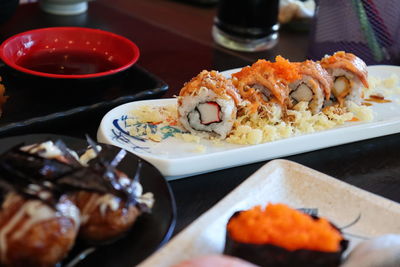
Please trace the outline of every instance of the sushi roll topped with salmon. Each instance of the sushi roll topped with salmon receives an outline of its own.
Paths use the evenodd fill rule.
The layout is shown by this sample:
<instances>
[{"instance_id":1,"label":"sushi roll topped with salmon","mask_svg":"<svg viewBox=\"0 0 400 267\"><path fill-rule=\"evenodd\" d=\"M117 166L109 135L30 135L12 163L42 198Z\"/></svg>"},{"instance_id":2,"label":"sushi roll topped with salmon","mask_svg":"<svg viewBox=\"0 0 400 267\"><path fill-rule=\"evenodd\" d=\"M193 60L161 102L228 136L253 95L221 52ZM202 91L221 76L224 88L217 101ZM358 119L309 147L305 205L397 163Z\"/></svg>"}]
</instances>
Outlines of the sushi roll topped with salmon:
<instances>
[{"instance_id":1,"label":"sushi roll topped with salmon","mask_svg":"<svg viewBox=\"0 0 400 267\"><path fill-rule=\"evenodd\" d=\"M322 67L326 69L332 77L334 82L332 89L333 96L340 106L344 106L347 99L356 103L360 103L362 98L362 86L367 88L369 87L367 79L368 77L367 66L363 60L351 53L347 53L343 51L335 52L332 56L327 56L322 59L321 62Z\"/></svg>"},{"instance_id":2,"label":"sushi roll topped with salmon","mask_svg":"<svg viewBox=\"0 0 400 267\"><path fill-rule=\"evenodd\" d=\"M295 105L300 102L306 102L309 108L314 115L320 112L324 103L324 99L329 100L331 93L331 89L333 85L333 81L332 78L326 70L318 63L310 60L305 60L307 61L294 63L298 69L299 77L300 78L289 84L290 92L289 96L291 108Z\"/></svg>"},{"instance_id":3,"label":"sushi roll topped with salmon","mask_svg":"<svg viewBox=\"0 0 400 267\"><path fill-rule=\"evenodd\" d=\"M190 132L207 138L216 137L224 139L230 132L236 119L237 107L241 102L241 98L231 81L215 71L206 71L204 70L190 81L184 85L180 92L178 99L178 111L179 119L183 127Z\"/></svg>"},{"instance_id":4,"label":"sushi roll topped with salmon","mask_svg":"<svg viewBox=\"0 0 400 267\"><path fill-rule=\"evenodd\" d=\"M230 219L227 225L227 231L225 249L224 253L228 255L235 256L261 266L339 266L342 252L347 248L347 242L343 237L339 229L334 226L326 219L308 215L292 208L284 204L268 204L264 210L259 205L248 210L235 213Z\"/></svg>"},{"instance_id":5,"label":"sushi roll topped with salmon","mask_svg":"<svg viewBox=\"0 0 400 267\"><path fill-rule=\"evenodd\" d=\"M273 105L278 105L282 110L286 109L289 103L289 91L288 84L300 78L297 67L281 56L277 56L276 62L272 62L264 60L259 60L251 66L244 67L241 71L232 75L234 85L238 88L240 94L243 99L249 102L247 110L251 113L261 113L265 110L268 114Z\"/></svg>"},{"instance_id":6,"label":"sushi roll topped with salmon","mask_svg":"<svg viewBox=\"0 0 400 267\"><path fill-rule=\"evenodd\" d=\"M274 62L261 59L250 66L246 66L228 78L216 71L203 71L184 85L180 92L177 103L179 124L190 133L199 137L211 139L226 139L228 143L243 144L255 144L285 138L302 133L308 133L334 127L352 119L369 121L373 118L372 111L360 106L363 96L363 87L368 87L366 64L359 58L352 54L341 51L325 57L319 62L308 60L301 62L291 62L281 56L277 56Z\"/></svg>"}]
</instances>

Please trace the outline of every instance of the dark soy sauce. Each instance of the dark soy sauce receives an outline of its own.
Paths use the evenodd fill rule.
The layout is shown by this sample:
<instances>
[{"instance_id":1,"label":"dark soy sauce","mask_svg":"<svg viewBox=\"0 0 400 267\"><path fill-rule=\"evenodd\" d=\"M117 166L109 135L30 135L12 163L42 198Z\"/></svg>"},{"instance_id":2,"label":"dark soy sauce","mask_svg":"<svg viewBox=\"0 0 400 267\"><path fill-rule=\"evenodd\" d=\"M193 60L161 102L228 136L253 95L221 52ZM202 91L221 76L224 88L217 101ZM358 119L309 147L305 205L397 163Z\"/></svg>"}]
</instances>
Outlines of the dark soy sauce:
<instances>
[{"instance_id":1,"label":"dark soy sauce","mask_svg":"<svg viewBox=\"0 0 400 267\"><path fill-rule=\"evenodd\" d=\"M107 71L118 68L120 65L113 61L109 60L109 56L97 53L91 53L79 51L55 51L51 52L47 51L45 52L40 52L21 58L18 62L19 65L23 67L34 71L53 74L72 75L92 74Z\"/></svg>"}]
</instances>

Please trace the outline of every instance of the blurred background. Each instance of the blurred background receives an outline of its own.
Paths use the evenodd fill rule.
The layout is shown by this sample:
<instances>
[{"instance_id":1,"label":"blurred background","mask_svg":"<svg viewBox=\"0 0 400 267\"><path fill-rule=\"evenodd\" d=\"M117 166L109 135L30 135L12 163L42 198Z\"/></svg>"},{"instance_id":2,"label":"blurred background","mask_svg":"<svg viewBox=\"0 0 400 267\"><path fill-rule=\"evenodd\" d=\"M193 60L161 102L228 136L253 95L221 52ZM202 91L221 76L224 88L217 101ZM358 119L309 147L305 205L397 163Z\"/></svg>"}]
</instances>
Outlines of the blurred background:
<instances>
[{"instance_id":1,"label":"blurred background","mask_svg":"<svg viewBox=\"0 0 400 267\"><path fill-rule=\"evenodd\" d=\"M363 59L368 65L381 64L399 65L400 55L400 39L395 37L400 35L400 6L397 0L275 0L256 1L236 0L157 0L151 1L141 0L117 1L118 5L137 8L138 12L134 12L134 16L139 16L151 23L159 24L165 27L173 26L184 35L200 39L207 42L211 41L229 50L243 52L252 52L250 59L262 58L271 59L280 54L295 61L303 60L307 58L317 60L325 55L341 50L354 53ZM238 25L223 24L219 19L219 24L215 22L229 5L250 5L254 3L264 3L263 9L258 11L268 14L267 18L275 15L264 6L270 6L272 2L279 3L279 10L277 15L277 22L273 30L276 34L272 41L265 36L256 40L260 42L271 43L267 45L248 48L231 44L236 41L235 33L239 33L239 38L243 37L241 33L245 30L246 24L251 25L251 19L257 16L257 9L248 12L243 8L235 8L232 15ZM4 23L12 17L19 5L37 2L39 0L1 0L0 5L0 23ZM186 18L190 19L189 14L197 17L190 22L174 21L174 12L189 12ZM74 26L79 26L80 21L85 23L86 19L82 16L73 19L63 18L57 26L61 26L65 23L74 20ZM42 10L45 3L58 3L62 0L40 0ZM160 10L155 10L150 13L142 13L141 9L151 10L152 6L161 6ZM228 37L224 36L220 40L221 32L215 33L215 28L222 31L222 35L228 32ZM305 51L303 58L298 57L299 53L293 50ZM85 8L75 10L76 14L86 12ZM250 33L254 32L254 25L248 29ZM76 2L81 0L65 0L65 2ZM242 53L241 55L247 58L250 54ZM107 3L103 0L95 0L102 3Z\"/></svg>"}]
</instances>

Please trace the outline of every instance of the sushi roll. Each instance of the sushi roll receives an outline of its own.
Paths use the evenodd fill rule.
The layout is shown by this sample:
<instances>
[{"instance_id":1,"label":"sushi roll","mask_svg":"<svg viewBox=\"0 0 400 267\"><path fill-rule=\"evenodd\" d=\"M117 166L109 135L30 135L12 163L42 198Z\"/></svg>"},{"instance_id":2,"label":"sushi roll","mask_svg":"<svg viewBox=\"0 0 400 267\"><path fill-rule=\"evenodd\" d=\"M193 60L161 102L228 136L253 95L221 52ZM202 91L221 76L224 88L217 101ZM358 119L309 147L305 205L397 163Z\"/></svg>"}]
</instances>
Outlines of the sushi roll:
<instances>
[{"instance_id":1,"label":"sushi roll","mask_svg":"<svg viewBox=\"0 0 400 267\"><path fill-rule=\"evenodd\" d=\"M291 104L293 106L300 102L307 102L310 110L312 114L316 114L320 112L324 103L324 99L329 100L331 92L331 87L333 86L333 82L331 77L326 70L322 68L320 64L310 60L308 60L303 62L295 63L298 68L298 71L301 77L295 81L289 84L290 91L289 95Z\"/></svg>"},{"instance_id":2,"label":"sushi roll","mask_svg":"<svg viewBox=\"0 0 400 267\"><path fill-rule=\"evenodd\" d=\"M204 70L184 86L181 90L178 99L178 109L179 121L186 130L193 134L208 138L215 137L225 139L232 129L237 113L237 106L241 101L240 97L231 81L227 79L216 71L206 71Z\"/></svg>"},{"instance_id":3,"label":"sushi roll","mask_svg":"<svg viewBox=\"0 0 400 267\"><path fill-rule=\"evenodd\" d=\"M335 266L340 266L342 252L347 248L348 243L343 237L340 231L325 219L308 215L293 209L283 204L268 204L264 211L259 205L253 208L248 210L235 213L229 220L227 227L226 241L225 246L224 253L233 256L238 257L258 265L271 267L278 266L305 266L309 267L318 266L324 267Z\"/></svg>"},{"instance_id":4,"label":"sushi roll","mask_svg":"<svg viewBox=\"0 0 400 267\"><path fill-rule=\"evenodd\" d=\"M289 103L289 89L288 84L300 78L299 74L295 65L291 64L288 60L278 56L275 63L264 60L259 60L251 66L244 67L241 71L232 75L233 83L237 88L243 100L246 101L245 113L258 113L260 117L266 117L271 118L278 114L276 119L280 119L286 110Z\"/></svg>"},{"instance_id":5,"label":"sushi roll","mask_svg":"<svg viewBox=\"0 0 400 267\"><path fill-rule=\"evenodd\" d=\"M367 88L369 87L367 79L368 75L367 68L365 62L353 54L340 51L335 53L331 56L327 56L322 59L320 63L329 73L333 79L332 93L334 97L334 100L338 102L340 106L345 106L345 101L350 100L360 105L362 98L362 90L363 86Z\"/></svg>"}]
</instances>

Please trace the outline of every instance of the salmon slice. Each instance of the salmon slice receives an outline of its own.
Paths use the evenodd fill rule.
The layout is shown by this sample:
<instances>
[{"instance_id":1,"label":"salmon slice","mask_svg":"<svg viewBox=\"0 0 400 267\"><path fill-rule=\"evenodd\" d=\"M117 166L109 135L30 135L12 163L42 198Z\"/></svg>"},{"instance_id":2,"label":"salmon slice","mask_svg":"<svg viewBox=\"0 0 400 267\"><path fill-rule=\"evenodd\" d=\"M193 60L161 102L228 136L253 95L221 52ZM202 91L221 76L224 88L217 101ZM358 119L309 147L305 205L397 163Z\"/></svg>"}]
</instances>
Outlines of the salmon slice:
<instances>
[{"instance_id":1,"label":"salmon slice","mask_svg":"<svg viewBox=\"0 0 400 267\"><path fill-rule=\"evenodd\" d=\"M333 85L333 81L332 78L326 70L318 63L310 60L305 60L307 61L295 63L301 76L305 75L309 76L318 82L320 86L323 90L325 95L325 98L328 100L330 97L331 93L331 89Z\"/></svg>"},{"instance_id":2,"label":"salmon slice","mask_svg":"<svg viewBox=\"0 0 400 267\"><path fill-rule=\"evenodd\" d=\"M346 53L343 51L339 51L331 56L325 57L321 60L321 64L323 68L328 69L335 69L337 68L346 70L352 73L357 76L364 86L367 88L369 87L367 79L368 75L366 63L358 57L351 53Z\"/></svg>"},{"instance_id":3,"label":"salmon slice","mask_svg":"<svg viewBox=\"0 0 400 267\"><path fill-rule=\"evenodd\" d=\"M278 55L276 62L272 62L264 60L259 60L251 66L248 66L244 68L239 72L232 75L235 85L243 99L247 100L256 105L265 104L271 101L276 102L283 107L287 107L289 91L288 84L300 77L295 66L287 60L279 56Z\"/></svg>"}]
</instances>

